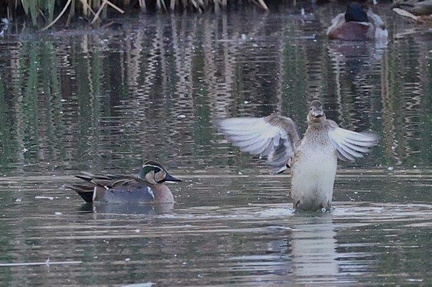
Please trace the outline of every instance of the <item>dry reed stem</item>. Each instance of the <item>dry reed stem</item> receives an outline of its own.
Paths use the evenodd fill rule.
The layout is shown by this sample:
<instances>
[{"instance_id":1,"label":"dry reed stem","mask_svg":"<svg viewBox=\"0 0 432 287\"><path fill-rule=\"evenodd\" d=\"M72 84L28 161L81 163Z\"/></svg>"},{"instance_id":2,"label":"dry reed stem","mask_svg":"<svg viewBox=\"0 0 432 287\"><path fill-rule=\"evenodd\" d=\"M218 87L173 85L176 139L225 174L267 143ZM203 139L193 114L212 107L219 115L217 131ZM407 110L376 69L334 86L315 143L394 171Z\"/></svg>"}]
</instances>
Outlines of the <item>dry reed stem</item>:
<instances>
[{"instance_id":1,"label":"dry reed stem","mask_svg":"<svg viewBox=\"0 0 432 287\"><path fill-rule=\"evenodd\" d=\"M269 10L267 5L265 4L264 0L258 0L258 2L264 10L268 11Z\"/></svg>"},{"instance_id":2,"label":"dry reed stem","mask_svg":"<svg viewBox=\"0 0 432 287\"><path fill-rule=\"evenodd\" d=\"M120 13L123 14L124 12L124 10L120 9L120 8L109 1L107 0L103 0L103 2L107 4L112 7L112 8L116 10Z\"/></svg>"},{"instance_id":3,"label":"dry reed stem","mask_svg":"<svg viewBox=\"0 0 432 287\"><path fill-rule=\"evenodd\" d=\"M393 8L392 10L399 15L410 18L411 19L415 21L418 21L419 19L419 17L414 15L411 13L405 10L398 8Z\"/></svg>"},{"instance_id":4,"label":"dry reed stem","mask_svg":"<svg viewBox=\"0 0 432 287\"><path fill-rule=\"evenodd\" d=\"M69 12L66 22L66 26L68 27L75 13L75 0L71 2L71 6Z\"/></svg>"},{"instance_id":5,"label":"dry reed stem","mask_svg":"<svg viewBox=\"0 0 432 287\"><path fill-rule=\"evenodd\" d=\"M85 0L80 0L83 5L87 6L87 7L94 15L94 17L91 23L92 24L98 20L99 18L100 13L102 12L104 7L107 5L111 6L112 8L116 10L123 15L124 11L118 7L107 0L103 0L103 2L101 6L100 4L99 10L95 13L87 3Z\"/></svg>"},{"instance_id":6,"label":"dry reed stem","mask_svg":"<svg viewBox=\"0 0 432 287\"><path fill-rule=\"evenodd\" d=\"M94 24L99 18L99 16L102 11L106 5L106 1L104 0L101 6L100 6L93 19L91 22L91 24Z\"/></svg>"},{"instance_id":7,"label":"dry reed stem","mask_svg":"<svg viewBox=\"0 0 432 287\"><path fill-rule=\"evenodd\" d=\"M88 3L84 0L80 0L81 4L82 2L83 8L83 13L86 17L87 16L89 15L84 11L88 11L87 10L91 12L94 16L96 14L92 9Z\"/></svg>"},{"instance_id":8,"label":"dry reed stem","mask_svg":"<svg viewBox=\"0 0 432 287\"><path fill-rule=\"evenodd\" d=\"M139 0L139 5L142 10L146 10L146 5L145 0Z\"/></svg>"},{"instance_id":9,"label":"dry reed stem","mask_svg":"<svg viewBox=\"0 0 432 287\"><path fill-rule=\"evenodd\" d=\"M57 22L66 11L68 7L72 1L73 0L68 0L68 1L64 7L63 8L59 15L48 25L41 30L43 31L49 28Z\"/></svg>"},{"instance_id":10,"label":"dry reed stem","mask_svg":"<svg viewBox=\"0 0 432 287\"><path fill-rule=\"evenodd\" d=\"M87 2L86 0L80 0L81 4L82 2L83 8L83 14L84 16L88 16L89 15L89 11L88 13L89 9L90 11L92 10L90 6Z\"/></svg>"},{"instance_id":11,"label":"dry reed stem","mask_svg":"<svg viewBox=\"0 0 432 287\"><path fill-rule=\"evenodd\" d=\"M267 5L265 4L264 0L252 0L252 2L256 2L256 4L266 11L268 11L269 10Z\"/></svg>"},{"instance_id":12,"label":"dry reed stem","mask_svg":"<svg viewBox=\"0 0 432 287\"><path fill-rule=\"evenodd\" d=\"M413 22L421 24L425 24L430 25L432 22L432 15L427 15L417 16L405 10L398 8L393 8L392 10L399 15L409 18L411 20L413 20Z\"/></svg>"},{"instance_id":13,"label":"dry reed stem","mask_svg":"<svg viewBox=\"0 0 432 287\"><path fill-rule=\"evenodd\" d=\"M167 11L166 10L166 5L164 0L157 0L157 6L159 10Z\"/></svg>"}]
</instances>

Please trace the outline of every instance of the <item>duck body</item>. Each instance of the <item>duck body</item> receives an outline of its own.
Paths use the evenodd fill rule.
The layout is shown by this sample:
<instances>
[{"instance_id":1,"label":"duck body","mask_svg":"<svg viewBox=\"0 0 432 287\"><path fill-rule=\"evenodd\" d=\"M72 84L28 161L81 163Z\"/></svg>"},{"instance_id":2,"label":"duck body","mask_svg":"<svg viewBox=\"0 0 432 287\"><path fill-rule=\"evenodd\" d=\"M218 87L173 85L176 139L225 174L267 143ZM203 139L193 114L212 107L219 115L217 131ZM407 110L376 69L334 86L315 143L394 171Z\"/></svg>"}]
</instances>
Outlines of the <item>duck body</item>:
<instances>
[{"instance_id":1,"label":"duck body","mask_svg":"<svg viewBox=\"0 0 432 287\"><path fill-rule=\"evenodd\" d=\"M112 188L107 189L100 187L95 187L94 192L93 202L114 203L145 203L149 202L158 203L170 203L174 202L174 197L172 193L166 185L162 185L160 184L155 186L145 183L132 181L128 181L119 186Z\"/></svg>"},{"instance_id":2,"label":"duck body","mask_svg":"<svg viewBox=\"0 0 432 287\"><path fill-rule=\"evenodd\" d=\"M279 173L289 168L291 169L291 189L289 193L292 199L294 208L299 211L312 211L329 210L331 206L338 159L352 161L368 152L369 148L377 144L378 136L372 133L359 133L340 128L334 121L326 119L320 100L313 100L310 105L310 110L307 117L308 127L302 139L298 135L297 127L292 119L275 114L262 118L237 118L225 119L219 122L220 129L233 144L252 154L267 157L267 161L273 168L273 173Z\"/></svg>"},{"instance_id":3,"label":"duck body","mask_svg":"<svg viewBox=\"0 0 432 287\"><path fill-rule=\"evenodd\" d=\"M300 144L295 151L294 160L291 170L292 175L291 184L291 195L295 210L311 210L330 209L332 200L334 182L337 168L337 156L335 148L333 147L329 138L325 127L322 129L312 128L308 128Z\"/></svg>"},{"instance_id":4,"label":"duck body","mask_svg":"<svg viewBox=\"0 0 432 287\"><path fill-rule=\"evenodd\" d=\"M347 9L345 13L338 14L332 21L331 25L327 30L327 35L329 39L334 40L356 41L379 40L385 40L388 36L388 32L383 21L380 16L365 8L360 4L353 2L347 5Z\"/></svg>"},{"instance_id":5,"label":"duck body","mask_svg":"<svg viewBox=\"0 0 432 287\"><path fill-rule=\"evenodd\" d=\"M180 180L170 175L163 166L156 162L148 161L143 166L137 176L123 175L95 175L90 173L84 172L76 177L87 182L83 184L78 184L67 186L71 189L75 191L88 203L129 203L133 204L148 203L174 203L174 197L172 193L165 183L167 181L179 182Z\"/></svg>"},{"instance_id":6,"label":"duck body","mask_svg":"<svg viewBox=\"0 0 432 287\"><path fill-rule=\"evenodd\" d=\"M328 31L328 38L331 39L350 41L361 41L374 39L374 31L369 23L353 22L345 22L334 27Z\"/></svg>"}]
</instances>

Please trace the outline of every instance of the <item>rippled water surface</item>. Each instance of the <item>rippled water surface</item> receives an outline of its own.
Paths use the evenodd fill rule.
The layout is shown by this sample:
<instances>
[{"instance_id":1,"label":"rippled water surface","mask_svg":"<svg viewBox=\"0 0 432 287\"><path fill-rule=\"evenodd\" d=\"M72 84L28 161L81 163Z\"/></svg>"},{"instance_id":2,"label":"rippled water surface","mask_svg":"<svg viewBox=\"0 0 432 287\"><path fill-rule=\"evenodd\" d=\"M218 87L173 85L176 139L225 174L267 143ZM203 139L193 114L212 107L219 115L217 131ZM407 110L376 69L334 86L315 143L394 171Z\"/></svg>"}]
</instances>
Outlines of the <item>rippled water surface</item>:
<instances>
[{"instance_id":1,"label":"rippled water surface","mask_svg":"<svg viewBox=\"0 0 432 287\"><path fill-rule=\"evenodd\" d=\"M0 258L0 280L4 286L126 285L151 286L311 286L432 285L430 235L432 231L431 80L431 38L427 27L417 26L393 15L386 4L374 7L383 17L391 34L388 44L327 42L324 32L332 17L344 9L331 3L323 6L304 5L306 14L302 16L298 7L283 7L265 15L253 9L217 15L145 15L118 21L111 27L88 31L64 30L41 34L27 34L16 23L0 40L0 198L1 253ZM340 163L335 189L333 211L325 213L294 213L288 196L290 178L288 174L272 175L263 160L241 153L218 134L214 121L227 116L263 116L275 111L291 116L304 132L308 101L317 97L325 103L327 116L348 129L377 131L381 137L380 144L365 158L353 163ZM90 206L64 185L78 182L73 175L82 170L94 172L133 173L147 159L158 160L184 182L169 185L177 200L174 205L128 205Z\"/></svg>"}]
</instances>

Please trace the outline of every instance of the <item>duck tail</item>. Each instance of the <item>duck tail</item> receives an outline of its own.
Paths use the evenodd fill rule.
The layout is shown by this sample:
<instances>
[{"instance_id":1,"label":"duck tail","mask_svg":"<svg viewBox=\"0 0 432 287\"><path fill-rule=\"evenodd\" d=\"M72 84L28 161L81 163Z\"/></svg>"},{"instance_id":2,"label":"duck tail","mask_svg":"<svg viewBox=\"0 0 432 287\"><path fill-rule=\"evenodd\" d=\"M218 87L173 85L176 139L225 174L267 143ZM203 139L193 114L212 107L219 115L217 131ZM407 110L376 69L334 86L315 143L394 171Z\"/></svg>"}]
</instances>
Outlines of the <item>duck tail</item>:
<instances>
[{"instance_id":1,"label":"duck tail","mask_svg":"<svg viewBox=\"0 0 432 287\"><path fill-rule=\"evenodd\" d=\"M93 201L94 186L82 185L77 185L66 185L66 188L73 190L81 196L83 200L89 203L92 203Z\"/></svg>"}]
</instances>

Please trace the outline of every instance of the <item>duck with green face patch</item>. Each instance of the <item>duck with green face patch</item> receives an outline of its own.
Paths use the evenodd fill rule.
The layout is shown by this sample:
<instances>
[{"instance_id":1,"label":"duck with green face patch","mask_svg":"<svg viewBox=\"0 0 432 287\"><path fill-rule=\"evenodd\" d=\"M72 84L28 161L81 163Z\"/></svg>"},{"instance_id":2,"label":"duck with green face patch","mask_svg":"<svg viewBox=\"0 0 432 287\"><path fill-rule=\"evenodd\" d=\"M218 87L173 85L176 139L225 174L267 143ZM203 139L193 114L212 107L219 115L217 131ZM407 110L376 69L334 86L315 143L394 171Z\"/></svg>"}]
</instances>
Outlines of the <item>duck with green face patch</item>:
<instances>
[{"instance_id":1,"label":"duck with green face patch","mask_svg":"<svg viewBox=\"0 0 432 287\"><path fill-rule=\"evenodd\" d=\"M249 153L267 158L267 163L271 165L274 173L282 173L286 168L291 168L291 187L290 194L295 210L311 211L330 210L332 202L333 189L337 166L337 159L348 161L353 161L369 151L369 148L377 144L379 137L373 133L359 133L341 128L333 121L326 118L321 102L314 99L310 104L310 108L307 118L308 128L301 140L296 125L292 119L275 113L263 118L230 118L219 121L220 130L232 144Z\"/></svg>"},{"instance_id":2,"label":"duck with green face patch","mask_svg":"<svg viewBox=\"0 0 432 287\"><path fill-rule=\"evenodd\" d=\"M174 197L171 191L165 184L166 181L176 182L180 182L181 180L171 176L161 164L153 161L148 161L141 168L137 176L121 175L96 175L85 172L75 176L87 182L83 184L74 184L67 187L74 190L87 202L91 203L95 202L116 203L170 203L174 202Z\"/></svg>"}]
</instances>

